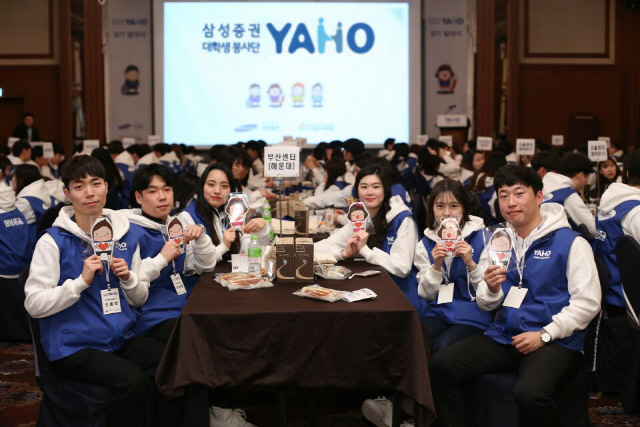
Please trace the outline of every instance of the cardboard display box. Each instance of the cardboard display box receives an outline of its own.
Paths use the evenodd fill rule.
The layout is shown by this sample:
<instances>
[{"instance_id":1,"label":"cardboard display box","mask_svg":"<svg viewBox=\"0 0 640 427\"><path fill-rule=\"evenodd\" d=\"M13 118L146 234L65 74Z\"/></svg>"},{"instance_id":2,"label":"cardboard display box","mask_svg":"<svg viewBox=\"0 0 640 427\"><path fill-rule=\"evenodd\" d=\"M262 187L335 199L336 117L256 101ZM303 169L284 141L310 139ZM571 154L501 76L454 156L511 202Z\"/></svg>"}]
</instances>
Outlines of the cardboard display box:
<instances>
[{"instance_id":1,"label":"cardboard display box","mask_svg":"<svg viewBox=\"0 0 640 427\"><path fill-rule=\"evenodd\" d=\"M314 258L314 246L312 238L295 238L295 279L296 283L302 283L306 284L313 283L314 279L314 270L313 266Z\"/></svg>"},{"instance_id":2,"label":"cardboard display box","mask_svg":"<svg viewBox=\"0 0 640 427\"><path fill-rule=\"evenodd\" d=\"M278 282L284 282L295 283L295 262L294 241L294 237L281 237L276 239L276 243L275 247L276 253L276 276Z\"/></svg>"},{"instance_id":3,"label":"cardboard display box","mask_svg":"<svg viewBox=\"0 0 640 427\"><path fill-rule=\"evenodd\" d=\"M294 201L293 203L295 224L296 235L303 236L309 236L309 209L305 206L303 202Z\"/></svg>"}]
</instances>

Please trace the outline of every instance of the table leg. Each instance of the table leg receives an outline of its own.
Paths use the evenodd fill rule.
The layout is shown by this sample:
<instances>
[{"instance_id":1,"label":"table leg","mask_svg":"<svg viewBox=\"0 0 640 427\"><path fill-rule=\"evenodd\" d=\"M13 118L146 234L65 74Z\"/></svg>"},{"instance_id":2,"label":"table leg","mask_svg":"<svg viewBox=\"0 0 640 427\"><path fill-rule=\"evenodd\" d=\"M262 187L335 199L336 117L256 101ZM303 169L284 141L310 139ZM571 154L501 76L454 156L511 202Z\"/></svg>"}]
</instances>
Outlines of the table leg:
<instances>
[{"instance_id":1,"label":"table leg","mask_svg":"<svg viewBox=\"0 0 640 427\"><path fill-rule=\"evenodd\" d=\"M278 427L286 427L287 423L286 416L286 390L278 390Z\"/></svg>"},{"instance_id":2,"label":"table leg","mask_svg":"<svg viewBox=\"0 0 640 427\"><path fill-rule=\"evenodd\" d=\"M393 398L393 404L392 423L392 427L400 427L402 420L402 412L403 412L401 407L402 393L398 392L399 391L394 391Z\"/></svg>"}]
</instances>

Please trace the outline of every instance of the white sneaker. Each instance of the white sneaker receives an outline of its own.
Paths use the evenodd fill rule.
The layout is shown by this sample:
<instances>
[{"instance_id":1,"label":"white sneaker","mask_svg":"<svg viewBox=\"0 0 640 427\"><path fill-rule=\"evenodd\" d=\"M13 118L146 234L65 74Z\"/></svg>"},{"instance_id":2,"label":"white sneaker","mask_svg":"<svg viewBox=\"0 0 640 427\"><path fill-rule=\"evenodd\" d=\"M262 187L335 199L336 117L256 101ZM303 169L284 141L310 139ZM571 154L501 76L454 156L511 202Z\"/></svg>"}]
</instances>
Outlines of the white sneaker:
<instances>
[{"instance_id":1,"label":"white sneaker","mask_svg":"<svg viewBox=\"0 0 640 427\"><path fill-rule=\"evenodd\" d=\"M212 406L210 408L210 418L209 427L256 427L255 425L246 421L246 413L241 409L231 409Z\"/></svg>"},{"instance_id":2,"label":"white sneaker","mask_svg":"<svg viewBox=\"0 0 640 427\"><path fill-rule=\"evenodd\" d=\"M392 421L393 405L391 401L383 397L380 397L374 400L366 399L362 406L362 412L365 418L378 427L391 427Z\"/></svg>"}]
</instances>

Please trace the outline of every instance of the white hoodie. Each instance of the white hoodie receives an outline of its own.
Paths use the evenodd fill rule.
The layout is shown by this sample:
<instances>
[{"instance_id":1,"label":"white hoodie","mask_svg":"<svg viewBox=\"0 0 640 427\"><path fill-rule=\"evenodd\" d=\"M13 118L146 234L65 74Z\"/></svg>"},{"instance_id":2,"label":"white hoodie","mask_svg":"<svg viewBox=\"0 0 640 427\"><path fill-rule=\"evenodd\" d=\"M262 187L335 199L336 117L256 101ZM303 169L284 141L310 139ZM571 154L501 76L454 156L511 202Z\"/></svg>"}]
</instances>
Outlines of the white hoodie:
<instances>
[{"instance_id":1,"label":"white hoodie","mask_svg":"<svg viewBox=\"0 0 640 427\"><path fill-rule=\"evenodd\" d=\"M341 207L345 207L349 204L347 200L353 196L353 184L348 184L341 191L325 192L319 195L305 198L303 202L305 206L311 209L322 209L328 206Z\"/></svg>"},{"instance_id":2,"label":"white hoodie","mask_svg":"<svg viewBox=\"0 0 640 427\"><path fill-rule=\"evenodd\" d=\"M135 164L134 160L132 156L129 152L125 150L116 157L114 161L117 164L124 164L128 166L131 171L135 168Z\"/></svg>"},{"instance_id":3,"label":"white hoodie","mask_svg":"<svg viewBox=\"0 0 640 427\"><path fill-rule=\"evenodd\" d=\"M0 210L7 212L13 210L15 207L15 202L16 200L15 193L12 187L4 184L4 179L0 185Z\"/></svg>"},{"instance_id":4,"label":"white hoodie","mask_svg":"<svg viewBox=\"0 0 640 427\"><path fill-rule=\"evenodd\" d=\"M27 224L33 224L36 220L36 216L34 211L28 200L24 197L34 197L42 201L45 210L51 207L51 196L44 180L40 179L24 187L16 197L15 205L25 217Z\"/></svg>"},{"instance_id":5,"label":"white hoodie","mask_svg":"<svg viewBox=\"0 0 640 427\"><path fill-rule=\"evenodd\" d=\"M68 202L64 193L64 184L59 180L48 180L50 181L45 181L45 185L50 195L55 199L57 203L62 202Z\"/></svg>"},{"instance_id":6,"label":"white hoodie","mask_svg":"<svg viewBox=\"0 0 640 427\"><path fill-rule=\"evenodd\" d=\"M185 246L184 275L202 274L204 272L212 271L215 268L217 259L215 249L209 236L205 232L196 240L192 241ZM142 215L141 209L129 209L118 211L122 214L131 222L147 229L157 230L163 233L167 226L154 221ZM155 257L142 259L142 265L150 282L152 282L160 276L161 272L168 264L162 253L158 253Z\"/></svg>"},{"instance_id":7,"label":"white hoodie","mask_svg":"<svg viewBox=\"0 0 640 427\"><path fill-rule=\"evenodd\" d=\"M594 237L596 232L595 219L579 194L575 193L565 199L564 206L567 216L573 220L576 225L584 224L588 229L590 236ZM554 191L566 188L570 188L575 190L575 186L570 177L553 172L548 172L543 179L543 192L545 197Z\"/></svg>"},{"instance_id":8,"label":"white hoodie","mask_svg":"<svg viewBox=\"0 0 640 427\"><path fill-rule=\"evenodd\" d=\"M415 249L418 239L416 224L412 217L407 217L399 227L395 241L392 246L389 254L378 248L372 249L365 245L360 252L360 256L364 257L368 263L378 265L384 268L391 274L404 278L410 273L413 263ZM341 252L346 246L348 239L354 234L352 224L350 222L328 238L316 243L314 249L316 253L332 253L337 260L342 260ZM390 198L390 208L386 215L387 224L391 222L399 213L409 210L399 195Z\"/></svg>"},{"instance_id":9,"label":"white hoodie","mask_svg":"<svg viewBox=\"0 0 640 427\"><path fill-rule=\"evenodd\" d=\"M602 297L598 274L591 247L584 238L577 236L573 242L569 252L566 275L568 284L568 291L570 295L569 305L565 306L560 312L552 316L552 322L543 328L549 332L553 340L569 337L575 330L584 330L599 311ZM530 247L533 242L560 228L570 228L564 209L558 203L545 203L540 206L540 212L544 222L541 228L532 232ZM477 287L476 298L478 305L482 310L491 311L499 306L505 296L501 288L497 293L491 293L485 281L481 280ZM479 265L485 270L488 265L486 249L481 256ZM523 244L523 239L518 237L519 244ZM524 275L527 272L525 264Z\"/></svg>"},{"instance_id":10,"label":"white hoodie","mask_svg":"<svg viewBox=\"0 0 640 427\"><path fill-rule=\"evenodd\" d=\"M160 163L160 161L153 151L149 153L140 158L136 166L139 167L139 166L151 164L156 163Z\"/></svg>"},{"instance_id":11,"label":"white hoodie","mask_svg":"<svg viewBox=\"0 0 640 427\"><path fill-rule=\"evenodd\" d=\"M25 287L25 308L30 315L35 318L42 318L50 316L62 311L71 306L79 300L83 291L89 287L83 280L81 275L74 279L67 279L62 285L58 286L60 275L60 255L58 246L51 235L45 233L36 244L28 278ZM137 307L143 305L148 296L149 281L142 267L139 251L137 245L130 266L130 277L127 282L120 280L120 285L129 304ZM71 218L74 214L73 206L67 206L62 209L53 225L64 229L85 242L90 246L92 240ZM129 221L120 213L107 209L103 209L103 215L108 217L113 225L114 235L114 240L120 240L129 230Z\"/></svg>"},{"instance_id":12,"label":"white hoodie","mask_svg":"<svg viewBox=\"0 0 640 427\"><path fill-rule=\"evenodd\" d=\"M428 252L423 243L419 241L416 246L415 252L414 263L419 270L417 276L419 284L418 288L418 292L421 297L431 300L435 299L439 290L439 286L442 282L443 272L434 270L431 263ZM470 220L465 223L462 230L462 238L467 238L471 233L484 229L484 223L483 219L475 216L469 216ZM484 269L478 264L476 268L468 274L468 278L470 282L474 284L474 289L483 280ZM439 240L435 231L428 228L424 230L425 237L435 242ZM446 258L447 270L454 258Z\"/></svg>"},{"instance_id":13,"label":"white hoodie","mask_svg":"<svg viewBox=\"0 0 640 427\"><path fill-rule=\"evenodd\" d=\"M639 188L620 183L612 183L603 194L600 203L598 215L606 216L620 204L632 200L636 200L640 201L640 190ZM631 210L623 217L621 222L623 234L632 236L636 241L640 241L640 205Z\"/></svg>"}]
</instances>

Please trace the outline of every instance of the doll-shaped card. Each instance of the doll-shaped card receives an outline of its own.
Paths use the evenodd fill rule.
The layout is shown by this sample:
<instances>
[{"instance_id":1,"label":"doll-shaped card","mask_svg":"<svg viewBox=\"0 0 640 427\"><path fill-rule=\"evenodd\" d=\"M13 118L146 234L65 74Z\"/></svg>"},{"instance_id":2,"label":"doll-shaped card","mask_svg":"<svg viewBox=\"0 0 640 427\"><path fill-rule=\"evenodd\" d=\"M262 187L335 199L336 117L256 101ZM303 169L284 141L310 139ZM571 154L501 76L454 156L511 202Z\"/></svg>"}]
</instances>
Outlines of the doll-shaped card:
<instances>
[{"instance_id":1,"label":"doll-shaped card","mask_svg":"<svg viewBox=\"0 0 640 427\"><path fill-rule=\"evenodd\" d=\"M229 199L225 208L225 211L229 219L231 227L241 228L245 227L244 226L246 217L249 211L249 205L247 197L244 193L230 193Z\"/></svg>"},{"instance_id":2,"label":"doll-shaped card","mask_svg":"<svg viewBox=\"0 0 640 427\"><path fill-rule=\"evenodd\" d=\"M436 233L439 238L439 243L445 245L447 252L447 257L453 257L456 244L461 238L461 231L458 219L454 217L447 218L443 218L438 221L439 223Z\"/></svg>"},{"instance_id":3,"label":"doll-shaped card","mask_svg":"<svg viewBox=\"0 0 640 427\"><path fill-rule=\"evenodd\" d=\"M184 252L184 241L183 234L184 228L180 220L176 216L168 221L166 228L166 234L169 241L173 241L178 244L180 249L180 253L183 254Z\"/></svg>"},{"instance_id":4,"label":"doll-shaped card","mask_svg":"<svg viewBox=\"0 0 640 427\"><path fill-rule=\"evenodd\" d=\"M363 202L355 202L350 205L347 215L347 218L351 221L354 233L357 233L359 231L364 231L372 235L375 231L374 228L373 223L367 210Z\"/></svg>"},{"instance_id":5,"label":"doll-shaped card","mask_svg":"<svg viewBox=\"0 0 640 427\"><path fill-rule=\"evenodd\" d=\"M112 254L114 245L113 234L113 227L109 218L105 217L98 217L95 221L91 229L92 246L95 254L99 256L102 261L110 262L112 258Z\"/></svg>"},{"instance_id":6,"label":"doll-shaped card","mask_svg":"<svg viewBox=\"0 0 640 427\"><path fill-rule=\"evenodd\" d=\"M485 229L483 234L485 243L489 265L496 265L507 271L510 271L525 267L518 262L522 261L519 256L519 248L516 235L511 227L507 224L503 223Z\"/></svg>"}]
</instances>

